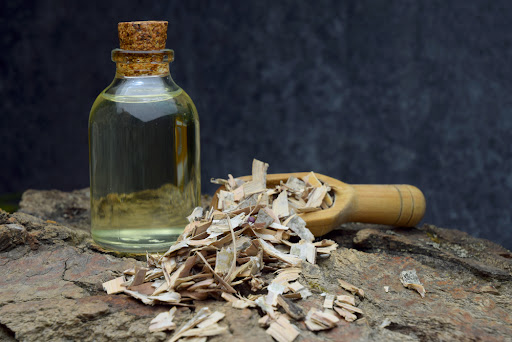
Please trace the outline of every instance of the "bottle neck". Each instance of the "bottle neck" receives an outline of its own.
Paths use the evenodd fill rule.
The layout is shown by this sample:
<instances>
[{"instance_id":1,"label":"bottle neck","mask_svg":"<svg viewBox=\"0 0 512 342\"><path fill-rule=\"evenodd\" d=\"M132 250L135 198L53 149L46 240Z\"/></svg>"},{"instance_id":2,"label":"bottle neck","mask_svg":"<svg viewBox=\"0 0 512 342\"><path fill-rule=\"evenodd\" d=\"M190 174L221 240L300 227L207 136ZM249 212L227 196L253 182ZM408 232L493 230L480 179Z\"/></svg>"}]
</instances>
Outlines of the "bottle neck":
<instances>
[{"instance_id":1,"label":"bottle neck","mask_svg":"<svg viewBox=\"0 0 512 342\"><path fill-rule=\"evenodd\" d=\"M116 78L133 77L161 76L166 76L170 75L169 67L169 63L161 63L157 64L151 63L116 63Z\"/></svg>"},{"instance_id":2,"label":"bottle neck","mask_svg":"<svg viewBox=\"0 0 512 342\"><path fill-rule=\"evenodd\" d=\"M130 51L118 49L112 50L112 59L116 64L116 78L133 77L162 76L170 76L169 64L173 59L173 51L168 49L153 51Z\"/></svg>"}]
</instances>

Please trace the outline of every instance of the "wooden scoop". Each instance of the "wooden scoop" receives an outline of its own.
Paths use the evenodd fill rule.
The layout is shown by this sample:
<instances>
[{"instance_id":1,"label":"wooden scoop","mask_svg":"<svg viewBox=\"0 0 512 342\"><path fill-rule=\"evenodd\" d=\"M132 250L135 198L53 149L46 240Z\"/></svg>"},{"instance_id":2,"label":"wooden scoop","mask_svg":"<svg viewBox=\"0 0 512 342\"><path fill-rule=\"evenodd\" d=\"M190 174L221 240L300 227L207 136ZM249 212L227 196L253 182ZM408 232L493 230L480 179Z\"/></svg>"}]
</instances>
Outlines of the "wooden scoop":
<instances>
[{"instance_id":1,"label":"wooden scoop","mask_svg":"<svg viewBox=\"0 0 512 342\"><path fill-rule=\"evenodd\" d=\"M325 235L343 223L350 222L361 222L396 226L409 227L417 225L424 216L426 205L423 193L416 187L409 185L350 185L330 177L315 173L318 179L331 187L334 193L334 203L329 209L298 214L306 222L306 226L316 236ZM291 175L301 179L310 172L299 172L297 173L267 174L267 188L272 188L282 182L286 182ZM221 186L214 195L211 205L216 209L218 200L217 193L225 188ZM250 181L252 176L239 177L245 181Z\"/></svg>"}]
</instances>

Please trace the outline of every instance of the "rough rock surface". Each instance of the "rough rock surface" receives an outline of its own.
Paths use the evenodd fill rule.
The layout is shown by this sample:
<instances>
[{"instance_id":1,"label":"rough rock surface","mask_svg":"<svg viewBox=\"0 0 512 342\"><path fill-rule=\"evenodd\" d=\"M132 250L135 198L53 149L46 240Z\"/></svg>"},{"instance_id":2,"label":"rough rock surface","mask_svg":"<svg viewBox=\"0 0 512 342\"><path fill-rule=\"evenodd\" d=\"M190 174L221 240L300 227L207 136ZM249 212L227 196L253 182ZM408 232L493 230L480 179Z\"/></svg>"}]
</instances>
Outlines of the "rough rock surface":
<instances>
[{"instance_id":1,"label":"rough rock surface","mask_svg":"<svg viewBox=\"0 0 512 342\"><path fill-rule=\"evenodd\" d=\"M363 289L367 297L358 304L365 314L353 323L342 322L337 328L324 332L314 333L306 330L303 322L297 323L302 332L296 341L348 340L353 341L428 341L451 340L474 341L512 341L512 252L488 241L474 238L462 232L425 225L420 228L406 229L348 223L329 235L341 245L328 259L318 261L318 265L304 264L302 282L310 287L315 295L297 303L306 310L312 307L321 308L321 292L343 293L336 280L341 278ZM66 208L78 207L77 192L45 197L48 192L34 193L30 195L45 203L45 207L30 203L29 196L23 196L22 211L30 207L37 217L21 212L9 214L0 210L0 341L165 341L171 333L148 333L149 321L158 313L169 308L165 306L146 306L124 295L106 295L101 288L101 283L114 277L125 269L144 262L111 253L105 253L93 245L86 230L87 225L64 215ZM205 306L227 313L223 324L228 326L230 335L213 337L208 341L223 341L227 338L236 341L269 341L273 339L256 323L260 316L257 310L237 310L220 301L195 302L196 309ZM400 272L415 269L427 292L424 299L415 291L403 287L399 280ZM176 320L179 325L194 315L190 308L178 308ZM389 292L384 291L384 286L389 286Z\"/></svg>"}]
</instances>

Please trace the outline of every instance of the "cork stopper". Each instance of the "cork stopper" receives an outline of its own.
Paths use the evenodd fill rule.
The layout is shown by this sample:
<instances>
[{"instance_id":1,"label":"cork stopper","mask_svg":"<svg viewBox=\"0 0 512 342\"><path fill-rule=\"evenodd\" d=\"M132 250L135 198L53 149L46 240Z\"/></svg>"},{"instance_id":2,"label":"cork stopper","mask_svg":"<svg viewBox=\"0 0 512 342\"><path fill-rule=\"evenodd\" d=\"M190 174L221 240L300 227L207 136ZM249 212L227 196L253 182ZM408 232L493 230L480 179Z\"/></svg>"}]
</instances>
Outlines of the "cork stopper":
<instances>
[{"instance_id":1,"label":"cork stopper","mask_svg":"<svg viewBox=\"0 0 512 342\"><path fill-rule=\"evenodd\" d=\"M145 51L164 50L166 45L168 21L134 21L132 22L120 22L118 25L119 38L120 42L120 47L122 50L137 51Z\"/></svg>"}]
</instances>

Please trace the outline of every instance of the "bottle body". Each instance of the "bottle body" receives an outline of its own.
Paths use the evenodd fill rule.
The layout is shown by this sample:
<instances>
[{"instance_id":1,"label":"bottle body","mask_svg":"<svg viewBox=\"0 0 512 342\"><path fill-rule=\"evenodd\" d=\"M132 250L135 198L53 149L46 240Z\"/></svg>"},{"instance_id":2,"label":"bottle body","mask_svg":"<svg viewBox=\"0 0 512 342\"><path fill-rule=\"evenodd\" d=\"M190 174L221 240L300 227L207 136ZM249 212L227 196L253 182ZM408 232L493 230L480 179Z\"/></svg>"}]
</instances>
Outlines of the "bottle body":
<instances>
[{"instance_id":1,"label":"bottle body","mask_svg":"<svg viewBox=\"0 0 512 342\"><path fill-rule=\"evenodd\" d=\"M95 242L106 248L133 253L158 252L167 250L182 232L188 222L186 217L200 203L200 173L199 122L196 109L190 97L172 81L168 74L158 76L116 77L111 85L98 96L91 110L89 122L91 204L91 233Z\"/></svg>"}]
</instances>

